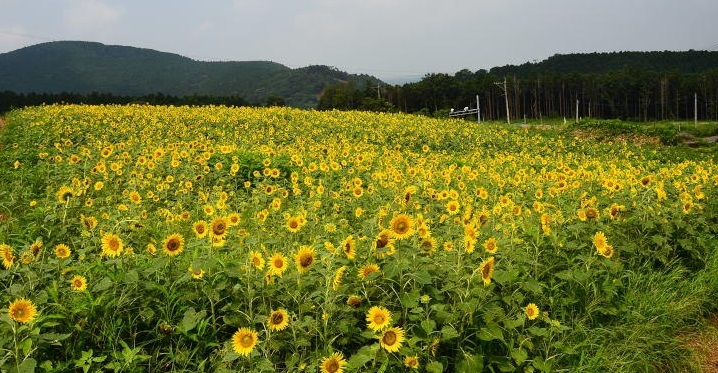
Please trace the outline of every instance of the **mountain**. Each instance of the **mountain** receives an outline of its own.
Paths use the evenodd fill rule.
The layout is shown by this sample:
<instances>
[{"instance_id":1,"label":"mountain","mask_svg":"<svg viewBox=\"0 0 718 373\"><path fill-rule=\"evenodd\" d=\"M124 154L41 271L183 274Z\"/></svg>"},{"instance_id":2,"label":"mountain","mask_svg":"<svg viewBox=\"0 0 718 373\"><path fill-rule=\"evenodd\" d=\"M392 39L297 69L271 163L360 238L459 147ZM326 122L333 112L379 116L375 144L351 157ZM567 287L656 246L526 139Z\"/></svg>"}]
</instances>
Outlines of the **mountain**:
<instances>
[{"instance_id":1,"label":"mountain","mask_svg":"<svg viewBox=\"0 0 718 373\"><path fill-rule=\"evenodd\" d=\"M370 76L349 74L327 66L315 66L293 69L278 63L263 61L243 61L211 62L197 61L180 55L147 49L80 41L58 41L39 44L0 54L0 91L6 90L20 93L39 92L48 93L71 92L86 94L95 92L119 95L139 96L161 92L172 96L207 95L224 96L239 95L249 102L260 103L273 96L283 98L288 105L300 107L314 107L318 102L318 97L326 86L337 82L353 80L361 84L368 82L375 83L380 80Z\"/></svg>"},{"instance_id":2,"label":"mountain","mask_svg":"<svg viewBox=\"0 0 718 373\"><path fill-rule=\"evenodd\" d=\"M534 74L554 73L559 74L601 74L614 71L624 70L662 72L674 71L685 74L696 73L718 68L718 51L705 51L689 50L687 51L634 51L557 54L539 62L495 67L490 70L491 74L499 76L508 76L513 75L524 78Z\"/></svg>"}]
</instances>

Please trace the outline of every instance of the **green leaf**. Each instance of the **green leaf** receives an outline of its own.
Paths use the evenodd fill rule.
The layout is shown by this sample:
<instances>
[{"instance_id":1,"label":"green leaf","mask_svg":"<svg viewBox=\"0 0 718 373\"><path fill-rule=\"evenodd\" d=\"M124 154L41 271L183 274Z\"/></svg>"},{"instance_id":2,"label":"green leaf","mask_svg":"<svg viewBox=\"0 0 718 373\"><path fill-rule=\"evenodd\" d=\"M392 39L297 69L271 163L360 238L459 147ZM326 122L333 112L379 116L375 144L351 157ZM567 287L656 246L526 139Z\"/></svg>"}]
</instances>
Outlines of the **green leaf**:
<instances>
[{"instance_id":1,"label":"green leaf","mask_svg":"<svg viewBox=\"0 0 718 373\"><path fill-rule=\"evenodd\" d=\"M453 326L449 325L444 325L446 326L443 326L441 331L442 337L442 339L447 340L455 338L459 336L459 334L455 328Z\"/></svg>"},{"instance_id":2,"label":"green leaf","mask_svg":"<svg viewBox=\"0 0 718 373\"><path fill-rule=\"evenodd\" d=\"M190 309L186 311L182 320L178 326L181 331L186 332L190 331L196 327L200 320L206 316L206 311L202 310L199 312L195 312L194 308L190 308Z\"/></svg>"},{"instance_id":3,"label":"green leaf","mask_svg":"<svg viewBox=\"0 0 718 373\"><path fill-rule=\"evenodd\" d=\"M465 354L463 359L457 363L456 372L481 372L484 367L483 358L481 355Z\"/></svg>"},{"instance_id":4,"label":"green leaf","mask_svg":"<svg viewBox=\"0 0 718 373\"><path fill-rule=\"evenodd\" d=\"M426 366L426 371L432 373L443 373L443 367L442 363L437 361L429 362Z\"/></svg>"},{"instance_id":5,"label":"green leaf","mask_svg":"<svg viewBox=\"0 0 718 373\"><path fill-rule=\"evenodd\" d=\"M20 373L34 373L36 368L37 363L35 359L31 358L26 358L17 368L17 372Z\"/></svg>"},{"instance_id":6,"label":"green leaf","mask_svg":"<svg viewBox=\"0 0 718 373\"><path fill-rule=\"evenodd\" d=\"M528 356L528 354L526 350L522 348L518 348L511 351L511 357L516 361L517 365L521 365L523 362L527 360Z\"/></svg>"},{"instance_id":7,"label":"green leaf","mask_svg":"<svg viewBox=\"0 0 718 373\"><path fill-rule=\"evenodd\" d=\"M481 328L478 335L479 338L484 341L503 340L503 332L500 326L496 323L492 322Z\"/></svg>"},{"instance_id":8,"label":"green leaf","mask_svg":"<svg viewBox=\"0 0 718 373\"><path fill-rule=\"evenodd\" d=\"M425 330L427 334L429 334L434 331L436 324L436 322L431 319L428 319L421 322L421 327Z\"/></svg>"},{"instance_id":9,"label":"green leaf","mask_svg":"<svg viewBox=\"0 0 718 373\"><path fill-rule=\"evenodd\" d=\"M353 355L348 359L347 364L348 370L357 370L365 365L365 364L374 359L379 348L379 344L376 343L369 346L365 346L361 348Z\"/></svg>"},{"instance_id":10,"label":"green leaf","mask_svg":"<svg viewBox=\"0 0 718 373\"><path fill-rule=\"evenodd\" d=\"M425 270L419 270L414 276L414 277L418 284L424 285L431 284L432 282L432 277L430 273Z\"/></svg>"}]
</instances>

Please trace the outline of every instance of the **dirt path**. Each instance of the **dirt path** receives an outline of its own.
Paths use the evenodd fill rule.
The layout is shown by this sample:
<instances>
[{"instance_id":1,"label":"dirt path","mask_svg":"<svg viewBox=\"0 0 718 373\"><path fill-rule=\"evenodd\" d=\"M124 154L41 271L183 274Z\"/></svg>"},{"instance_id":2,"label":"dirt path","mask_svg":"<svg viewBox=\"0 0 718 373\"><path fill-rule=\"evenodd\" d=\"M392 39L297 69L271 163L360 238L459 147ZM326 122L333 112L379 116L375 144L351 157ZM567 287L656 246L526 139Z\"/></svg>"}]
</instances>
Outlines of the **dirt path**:
<instances>
[{"instance_id":1,"label":"dirt path","mask_svg":"<svg viewBox=\"0 0 718 373\"><path fill-rule=\"evenodd\" d=\"M694 352L694 357L699 364L701 373L718 373L718 315L713 315L708 321L707 328L687 338L685 345Z\"/></svg>"}]
</instances>

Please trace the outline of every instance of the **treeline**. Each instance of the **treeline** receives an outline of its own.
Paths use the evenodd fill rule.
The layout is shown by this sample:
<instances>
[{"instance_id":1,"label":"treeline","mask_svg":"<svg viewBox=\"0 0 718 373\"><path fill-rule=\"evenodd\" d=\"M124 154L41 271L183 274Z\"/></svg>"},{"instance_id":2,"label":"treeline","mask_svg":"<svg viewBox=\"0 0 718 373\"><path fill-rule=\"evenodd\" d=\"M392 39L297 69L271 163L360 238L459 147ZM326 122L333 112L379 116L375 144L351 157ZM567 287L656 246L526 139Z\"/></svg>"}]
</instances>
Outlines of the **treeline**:
<instances>
[{"instance_id":1,"label":"treeline","mask_svg":"<svg viewBox=\"0 0 718 373\"><path fill-rule=\"evenodd\" d=\"M545 117L559 118L590 117L604 119L617 118L636 121L693 119L696 112L699 120L718 120L718 52L688 51L684 52L627 52L557 55L541 62L476 71L462 70L454 74L427 74L421 81L400 86L357 87L352 84L340 83L326 89L319 103L319 109L341 109L380 110L387 107L391 110L432 115L448 115L450 109L476 108L476 96L479 96L481 116L489 121L506 119L507 104L511 120L527 118L536 120Z\"/></svg>"},{"instance_id":2,"label":"treeline","mask_svg":"<svg viewBox=\"0 0 718 373\"><path fill-rule=\"evenodd\" d=\"M176 106L187 105L199 106L206 105L246 106L250 104L240 96L213 96L209 95L175 96L158 93L141 96L127 96L93 92L89 94L81 94L68 92L54 93L29 93L25 94L8 91L1 91L0 96L0 113L6 112L12 109L45 104L65 103L70 104L90 104L94 105L111 104L129 104L172 105ZM284 105L284 100L277 97L270 97L266 103L270 105Z\"/></svg>"}]
</instances>

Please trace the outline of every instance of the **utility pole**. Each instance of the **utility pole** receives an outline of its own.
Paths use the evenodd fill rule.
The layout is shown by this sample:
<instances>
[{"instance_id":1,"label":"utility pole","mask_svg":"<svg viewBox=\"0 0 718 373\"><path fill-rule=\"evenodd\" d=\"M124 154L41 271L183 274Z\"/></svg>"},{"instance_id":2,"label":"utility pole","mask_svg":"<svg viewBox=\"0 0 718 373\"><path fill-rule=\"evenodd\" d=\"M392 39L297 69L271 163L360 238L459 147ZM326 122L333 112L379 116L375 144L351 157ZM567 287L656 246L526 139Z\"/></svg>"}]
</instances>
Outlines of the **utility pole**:
<instances>
[{"instance_id":1,"label":"utility pole","mask_svg":"<svg viewBox=\"0 0 718 373\"><path fill-rule=\"evenodd\" d=\"M694 127L697 128L698 114L697 109L698 111L697 94L698 93L694 93Z\"/></svg>"},{"instance_id":2,"label":"utility pole","mask_svg":"<svg viewBox=\"0 0 718 373\"><path fill-rule=\"evenodd\" d=\"M507 87L507 80L504 76L503 85L501 85L501 82L495 82L496 85L503 89L504 94L505 98L506 113L507 123L510 124L509 100L508 96Z\"/></svg>"},{"instance_id":3,"label":"utility pole","mask_svg":"<svg viewBox=\"0 0 718 373\"><path fill-rule=\"evenodd\" d=\"M477 107L477 123L481 124L480 109L480 105L479 96L477 93L476 97Z\"/></svg>"},{"instance_id":4,"label":"utility pole","mask_svg":"<svg viewBox=\"0 0 718 373\"><path fill-rule=\"evenodd\" d=\"M576 102L575 120L575 123L578 124L579 120L579 100L577 97Z\"/></svg>"},{"instance_id":5,"label":"utility pole","mask_svg":"<svg viewBox=\"0 0 718 373\"><path fill-rule=\"evenodd\" d=\"M377 98L380 99L381 99L380 91L381 83L377 83L377 88L376 86L377 92Z\"/></svg>"}]
</instances>

